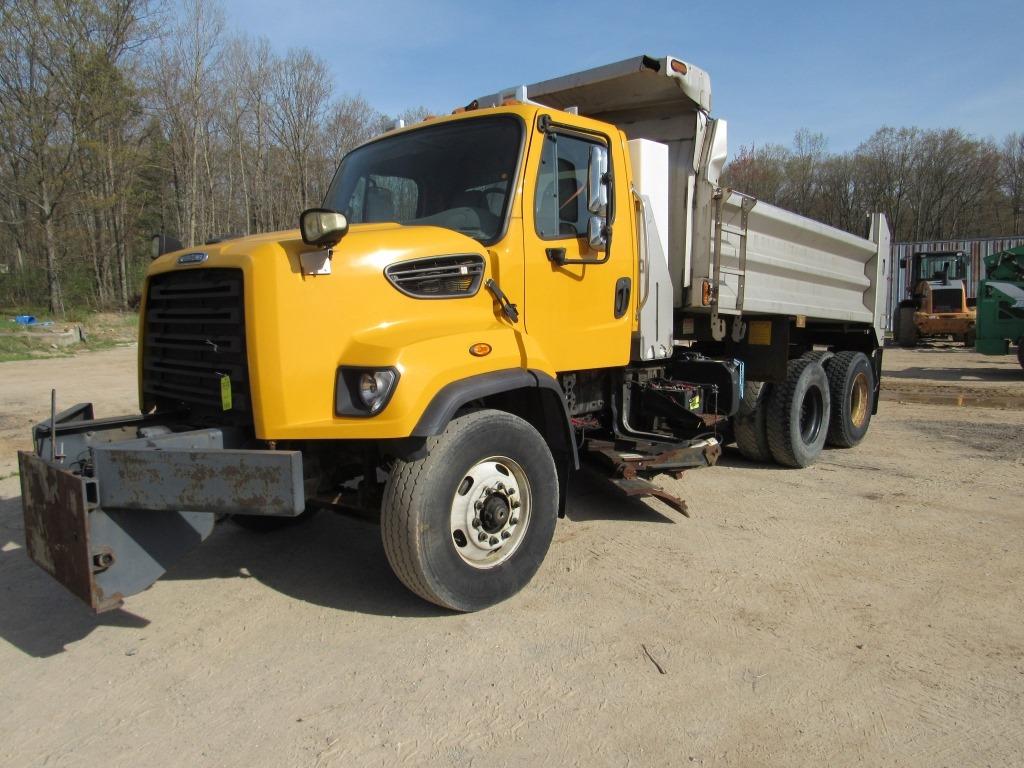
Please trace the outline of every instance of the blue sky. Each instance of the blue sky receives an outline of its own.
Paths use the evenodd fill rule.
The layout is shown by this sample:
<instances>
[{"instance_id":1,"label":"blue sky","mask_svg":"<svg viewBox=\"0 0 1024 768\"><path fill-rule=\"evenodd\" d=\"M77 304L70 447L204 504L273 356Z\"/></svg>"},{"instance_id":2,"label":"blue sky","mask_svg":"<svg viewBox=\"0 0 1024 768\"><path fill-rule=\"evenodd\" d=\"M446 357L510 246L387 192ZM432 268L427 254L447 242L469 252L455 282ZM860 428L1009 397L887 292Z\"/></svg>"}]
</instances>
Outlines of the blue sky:
<instances>
[{"instance_id":1,"label":"blue sky","mask_svg":"<svg viewBox=\"0 0 1024 768\"><path fill-rule=\"evenodd\" d=\"M800 127L826 134L831 151L851 150L879 126L957 127L979 136L1000 139L1009 131L1024 131L1024 74L1019 37L1024 24L1024 0L845 2L619 2L458 1L372 0L332 2L223 0L230 30L270 39L276 51L306 45L328 61L339 93L358 94L389 115L420 104L440 113L502 88L541 80L640 54L675 55L711 73L714 114L729 120L730 145L773 142L788 144Z\"/></svg>"}]
</instances>

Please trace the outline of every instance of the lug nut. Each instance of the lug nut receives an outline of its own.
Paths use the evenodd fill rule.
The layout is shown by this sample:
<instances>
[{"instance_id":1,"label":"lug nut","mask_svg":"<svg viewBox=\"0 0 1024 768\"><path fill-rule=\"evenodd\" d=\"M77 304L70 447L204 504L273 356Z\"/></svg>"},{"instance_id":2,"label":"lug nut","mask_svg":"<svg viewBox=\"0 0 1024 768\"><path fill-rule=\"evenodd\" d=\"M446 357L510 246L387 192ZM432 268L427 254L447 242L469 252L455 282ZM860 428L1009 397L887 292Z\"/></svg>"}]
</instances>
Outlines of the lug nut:
<instances>
[{"instance_id":1,"label":"lug nut","mask_svg":"<svg viewBox=\"0 0 1024 768\"><path fill-rule=\"evenodd\" d=\"M509 531L505 530L506 531L502 531L501 536L502 539L506 539L510 538L511 535Z\"/></svg>"},{"instance_id":2,"label":"lug nut","mask_svg":"<svg viewBox=\"0 0 1024 768\"><path fill-rule=\"evenodd\" d=\"M509 525L513 526L518 524L519 521L517 517L512 517L509 521Z\"/></svg>"},{"instance_id":3,"label":"lug nut","mask_svg":"<svg viewBox=\"0 0 1024 768\"><path fill-rule=\"evenodd\" d=\"M486 532L481 531L478 535L478 540L481 542L487 541L488 535Z\"/></svg>"},{"instance_id":4,"label":"lug nut","mask_svg":"<svg viewBox=\"0 0 1024 768\"><path fill-rule=\"evenodd\" d=\"M491 536L488 542L492 546L497 544L499 539L495 538L497 537Z\"/></svg>"},{"instance_id":5,"label":"lug nut","mask_svg":"<svg viewBox=\"0 0 1024 768\"><path fill-rule=\"evenodd\" d=\"M515 499L511 500L511 508L514 509L518 509L521 505L519 501Z\"/></svg>"},{"instance_id":6,"label":"lug nut","mask_svg":"<svg viewBox=\"0 0 1024 768\"><path fill-rule=\"evenodd\" d=\"M483 502L479 500L475 502L474 507L475 511L479 511L481 510L483 506Z\"/></svg>"},{"instance_id":7,"label":"lug nut","mask_svg":"<svg viewBox=\"0 0 1024 768\"><path fill-rule=\"evenodd\" d=\"M498 482L496 486L497 490L500 491L504 491L505 487L503 483L499 482Z\"/></svg>"},{"instance_id":8,"label":"lug nut","mask_svg":"<svg viewBox=\"0 0 1024 768\"><path fill-rule=\"evenodd\" d=\"M481 522L479 518L474 518L471 522L472 527L477 529L481 527Z\"/></svg>"}]
</instances>

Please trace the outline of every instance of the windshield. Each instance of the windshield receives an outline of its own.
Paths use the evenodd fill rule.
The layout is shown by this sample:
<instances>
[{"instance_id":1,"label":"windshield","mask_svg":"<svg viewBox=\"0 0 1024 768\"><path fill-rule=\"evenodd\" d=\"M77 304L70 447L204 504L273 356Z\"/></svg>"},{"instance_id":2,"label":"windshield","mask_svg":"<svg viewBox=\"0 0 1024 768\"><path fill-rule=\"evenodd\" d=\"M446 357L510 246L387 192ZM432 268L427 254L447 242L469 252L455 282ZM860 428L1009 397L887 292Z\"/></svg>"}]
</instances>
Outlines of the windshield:
<instances>
[{"instance_id":1,"label":"windshield","mask_svg":"<svg viewBox=\"0 0 1024 768\"><path fill-rule=\"evenodd\" d=\"M520 146L522 128L518 119L506 115L439 124L375 141L354 150L344 158L325 198L324 207L345 213L350 223L391 222L408 225L432 225L454 230L484 242L493 241L501 234L508 207Z\"/></svg>"},{"instance_id":2,"label":"windshield","mask_svg":"<svg viewBox=\"0 0 1024 768\"><path fill-rule=\"evenodd\" d=\"M945 271L947 279L964 279L964 257L962 253L939 253L927 255L920 254L920 265L917 279L932 280L941 280Z\"/></svg>"}]
</instances>

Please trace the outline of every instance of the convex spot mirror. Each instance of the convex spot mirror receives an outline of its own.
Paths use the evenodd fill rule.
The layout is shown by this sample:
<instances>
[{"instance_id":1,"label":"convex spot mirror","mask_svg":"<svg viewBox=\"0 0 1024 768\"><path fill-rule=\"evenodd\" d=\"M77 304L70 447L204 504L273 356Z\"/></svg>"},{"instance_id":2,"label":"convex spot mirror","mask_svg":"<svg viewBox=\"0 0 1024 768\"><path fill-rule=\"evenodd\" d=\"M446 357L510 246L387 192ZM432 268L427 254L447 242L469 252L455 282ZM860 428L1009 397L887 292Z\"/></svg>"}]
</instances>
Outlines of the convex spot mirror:
<instances>
[{"instance_id":1,"label":"convex spot mirror","mask_svg":"<svg viewBox=\"0 0 1024 768\"><path fill-rule=\"evenodd\" d=\"M588 237L591 248L597 251L604 251L607 246L607 222L609 185L608 180L608 151L606 147L598 145L591 145L588 169L588 211L590 215L588 226Z\"/></svg>"},{"instance_id":2,"label":"convex spot mirror","mask_svg":"<svg viewBox=\"0 0 1024 768\"><path fill-rule=\"evenodd\" d=\"M335 245L344 235L348 229L347 217L343 214L336 211L325 209L309 209L300 214L300 230L303 241L307 244L319 247L329 247Z\"/></svg>"},{"instance_id":3,"label":"convex spot mirror","mask_svg":"<svg viewBox=\"0 0 1024 768\"><path fill-rule=\"evenodd\" d=\"M607 176L608 170L608 151L606 147L592 144L590 151L588 173L588 211L592 214L604 218L607 214L608 192Z\"/></svg>"}]
</instances>

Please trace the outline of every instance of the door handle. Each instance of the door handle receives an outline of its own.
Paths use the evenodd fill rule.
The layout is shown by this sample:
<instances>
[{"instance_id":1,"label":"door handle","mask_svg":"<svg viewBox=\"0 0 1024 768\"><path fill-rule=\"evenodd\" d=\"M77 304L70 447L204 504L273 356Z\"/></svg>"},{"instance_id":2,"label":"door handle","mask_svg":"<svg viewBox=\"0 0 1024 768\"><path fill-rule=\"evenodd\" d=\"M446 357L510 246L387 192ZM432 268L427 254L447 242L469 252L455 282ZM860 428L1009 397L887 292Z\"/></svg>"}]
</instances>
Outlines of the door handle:
<instances>
[{"instance_id":1,"label":"door handle","mask_svg":"<svg viewBox=\"0 0 1024 768\"><path fill-rule=\"evenodd\" d=\"M614 317L618 319L624 316L628 309L631 290L631 279L628 277L623 277L618 279L615 286L614 305Z\"/></svg>"}]
</instances>

